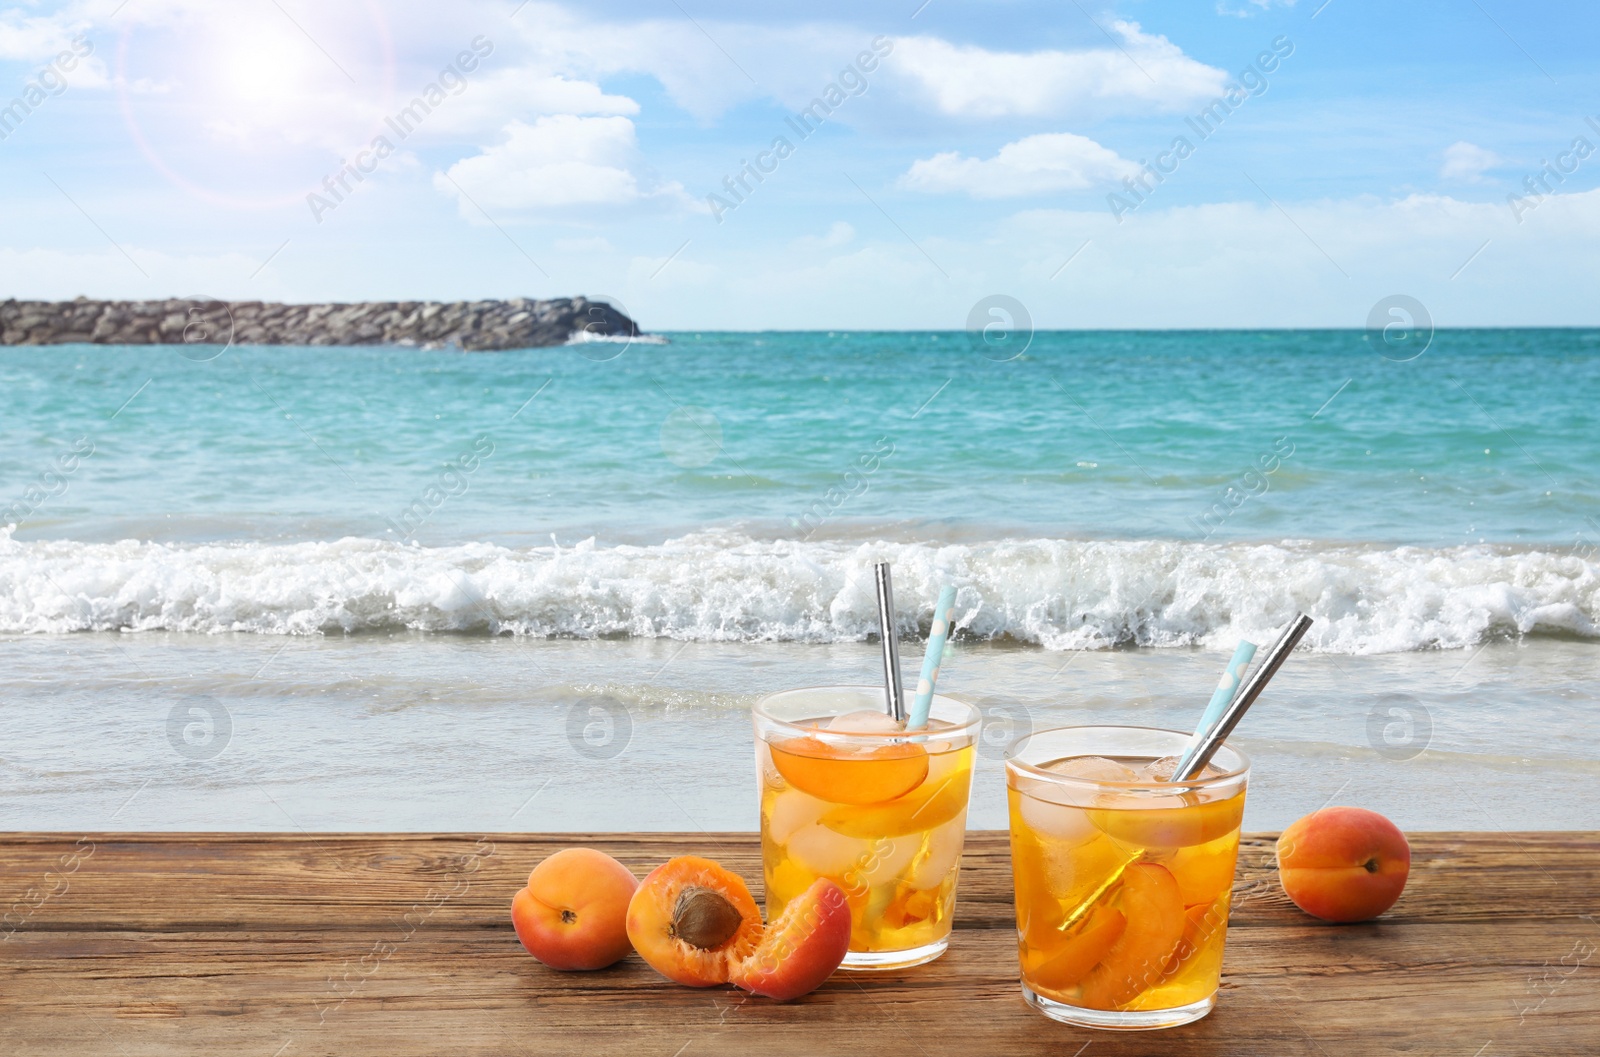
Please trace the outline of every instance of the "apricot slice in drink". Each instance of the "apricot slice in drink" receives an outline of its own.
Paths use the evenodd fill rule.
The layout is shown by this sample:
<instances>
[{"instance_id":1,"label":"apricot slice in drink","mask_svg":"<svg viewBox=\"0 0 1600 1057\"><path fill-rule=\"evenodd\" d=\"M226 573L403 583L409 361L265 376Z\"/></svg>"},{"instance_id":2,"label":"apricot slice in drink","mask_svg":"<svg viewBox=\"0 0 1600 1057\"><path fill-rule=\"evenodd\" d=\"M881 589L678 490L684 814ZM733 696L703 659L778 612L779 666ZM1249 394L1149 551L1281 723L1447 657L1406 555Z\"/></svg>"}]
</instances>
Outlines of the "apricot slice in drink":
<instances>
[{"instance_id":1,"label":"apricot slice in drink","mask_svg":"<svg viewBox=\"0 0 1600 1057\"><path fill-rule=\"evenodd\" d=\"M694 856L680 856L653 870L636 889L628 906L626 924L627 936L643 959L664 976L676 982L698 987L728 983L733 965L749 957L762 940L763 928L760 912L743 879L714 862Z\"/></svg>"},{"instance_id":2,"label":"apricot slice in drink","mask_svg":"<svg viewBox=\"0 0 1600 1057\"><path fill-rule=\"evenodd\" d=\"M813 796L839 804L861 805L881 803L901 797L921 785L928 773L928 755L921 745L908 743L888 744L866 751L855 751L811 737L798 737L768 744L774 766L790 785Z\"/></svg>"},{"instance_id":3,"label":"apricot slice in drink","mask_svg":"<svg viewBox=\"0 0 1600 1057\"><path fill-rule=\"evenodd\" d=\"M1234 877L1236 860L1236 846L1230 841L1224 846L1193 846L1179 849L1167 864L1177 880L1184 905L1189 908L1198 905L1209 906L1219 895L1231 889Z\"/></svg>"},{"instance_id":4,"label":"apricot slice in drink","mask_svg":"<svg viewBox=\"0 0 1600 1057\"><path fill-rule=\"evenodd\" d=\"M1127 929L1128 919L1121 911L1109 906L1096 906L1083 921L1061 942L1052 938L1051 947L1042 951L1040 963L1027 974L1030 984L1053 991L1062 991L1077 984L1106 957Z\"/></svg>"},{"instance_id":5,"label":"apricot slice in drink","mask_svg":"<svg viewBox=\"0 0 1600 1057\"><path fill-rule=\"evenodd\" d=\"M903 885L897 889L893 898L883 913L883 921L888 927L897 929L926 920L938 908L939 894L938 889L915 890Z\"/></svg>"},{"instance_id":6,"label":"apricot slice in drink","mask_svg":"<svg viewBox=\"0 0 1600 1057\"><path fill-rule=\"evenodd\" d=\"M931 772L910 792L888 802L837 807L823 814L820 822L830 830L849 836L865 839L884 837L892 838L928 830L947 822L965 809L968 803L971 774L971 766L958 766L939 776Z\"/></svg>"},{"instance_id":7,"label":"apricot slice in drink","mask_svg":"<svg viewBox=\"0 0 1600 1057\"><path fill-rule=\"evenodd\" d=\"M1126 1003L1161 979L1188 923L1177 882L1164 866L1142 863L1127 867L1115 898L1116 906L1126 918L1126 927L1102 959L1082 980L1079 1004L1088 1008L1112 1010Z\"/></svg>"},{"instance_id":8,"label":"apricot slice in drink","mask_svg":"<svg viewBox=\"0 0 1600 1057\"><path fill-rule=\"evenodd\" d=\"M1218 897L1213 903L1190 906L1185 910L1185 924L1181 938L1169 960L1165 973L1168 978L1174 977L1181 973L1207 946L1210 939L1226 926L1228 908L1226 898Z\"/></svg>"},{"instance_id":9,"label":"apricot slice in drink","mask_svg":"<svg viewBox=\"0 0 1600 1057\"><path fill-rule=\"evenodd\" d=\"M1206 843L1236 830L1241 823L1245 797L1241 794L1228 799L1199 803L1193 805L1146 809L1097 808L1088 810L1089 819L1100 829L1114 839L1128 844L1154 848L1191 846Z\"/></svg>"}]
</instances>

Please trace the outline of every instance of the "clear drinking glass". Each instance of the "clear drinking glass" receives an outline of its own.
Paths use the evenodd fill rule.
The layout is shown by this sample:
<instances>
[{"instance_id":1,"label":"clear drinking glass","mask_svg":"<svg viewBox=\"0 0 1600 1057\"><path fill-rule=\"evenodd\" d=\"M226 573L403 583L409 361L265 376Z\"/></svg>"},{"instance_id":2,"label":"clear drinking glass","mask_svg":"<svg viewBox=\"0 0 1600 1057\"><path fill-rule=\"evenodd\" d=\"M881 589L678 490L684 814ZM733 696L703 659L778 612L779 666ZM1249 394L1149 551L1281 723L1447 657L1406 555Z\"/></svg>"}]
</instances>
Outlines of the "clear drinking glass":
<instances>
[{"instance_id":1,"label":"clear drinking glass","mask_svg":"<svg viewBox=\"0 0 1600 1057\"><path fill-rule=\"evenodd\" d=\"M933 960L946 950L951 925L980 715L971 705L935 694L927 729L909 734L887 717L883 687L837 686L784 691L761 699L754 709L767 918L771 920L821 876L840 885L851 905L852 935L843 969L897 969Z\"/></svg>"},{"instance_id":2,"label":"clear drinking glass","mask_svg":"<svg viewBox=\"0 0 1600 1057\"><path fill-rule=\"evenodd\" d=\"M1170 1027L1202 1018L1215 1007L1249 768L1245 754L1224 744L1200 778L1180 783L1160 782L1146 770L1153 761L1182 754L1190 734L1140 727L1083 726L1052 729L1027 735L1009 746L1006 765L1022 991L1027 1002L1047 1017L1082 1026L1129 1029Z\"/></svg>"}]
</instances>

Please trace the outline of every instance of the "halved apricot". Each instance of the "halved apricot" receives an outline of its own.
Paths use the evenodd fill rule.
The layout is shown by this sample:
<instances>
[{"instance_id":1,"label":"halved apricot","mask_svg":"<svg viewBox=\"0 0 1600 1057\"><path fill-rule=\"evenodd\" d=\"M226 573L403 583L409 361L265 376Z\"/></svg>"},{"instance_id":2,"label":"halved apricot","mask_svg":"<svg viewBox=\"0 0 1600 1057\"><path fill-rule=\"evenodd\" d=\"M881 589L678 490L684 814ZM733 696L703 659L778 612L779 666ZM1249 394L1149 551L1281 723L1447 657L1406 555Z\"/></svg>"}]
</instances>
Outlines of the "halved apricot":
<instances>
[{"instance_id":1,"label":"halved apricot","mask_svg":"<svg viewBox=\"0 0 1600 1057\"><path fill-rule=\"evenodd\" d=\"M1245 798L1242 793L1228 799L1164 808L1143 809L1097 808L1088 810L1087 815L1098 828L1117 841L1147 847L1183 847L1206 843L1238 829L1242 819Z\"/></svg>"},{"instance_id":2,"label":"halved apricot","mask_svg":"<svg viewBox=\"0 0 1600 1057\"><path fill-rule=\"evenodd\" d=\"M921 745L910 743L891 743L863 752L829 744L817 738L806 736L770 743L768 747L775 767L788 783L801 791L837 804L865 805L893 800L910 792L922 784L928 773L928 755Z\"/></svg>"},{"instance_id":3,"label":"halved apricot","mask_svg":"<svg viewBox=\"0 0 1600 1057\"><path fill-rule=\"evenodd\" d=\"M708 859L682 855L653 870L640 884L628 905L627 934L635 949L658 972L676 982L699 987L728 983L732 965L748 957L759 945L763 932L761 914L743 879Z\"/></svg>"},{"instance_id":4,"label":"halved apricot","mask_svg":"<svg viewBox=\"0 0 1600 1057\"><path fill-rule=\"evenodd\" d=\"M746 990L781 1001L791 1000L816 989L841 963L847 952L851 931L851 914L844 893L829 879L818 879L775 918L766 928L758 947L748 957L730 962L729 981Z\"/></svg>"},{"instance_id":5,"label":"halved apricot","mask_svg":"<svg viewBox=\"0 0 1600 1057\"><path fill-rule=\"evenodd\" d=\"M943 774L928 773L927 777L908 793L887 802L837 807L825 812L820 819L822 825L844 835L866 839L881 837L891 838L929 830L953 818L967 807L971 776L970 755L961 764L947 769Z\"/></svg>"},{"instance_id":6,"label":"halved apricot","mask_svg":"<svg viewBox=\"0 0 1600 1057\"><path fill-rule=\"evenodd\" d=\"M1119 909L1097 905L1077 927L1061 939L1052 938L1052 947L1036 949L1038 964L1027 973L1028 982L1035 987L1058 991L1073 987L1104 959L1126 930L1127 918Z\"/></svg>"},{"instance_id":7,"label":"halved apricot","mask_svg":"<svg viewBox=\"0 0 1600 1057\"><path fill-rule=\"evenodd\" d=\"M1088 1008L1111 1010L1125 1004L1161 978L1188 922L1177 882L1164 866L1140 862L1127 868L1116 892L1114 903L1126 918L1126 928L1096 966L1083 979L1078 1004Z\"/></svg>"}]
</instances>

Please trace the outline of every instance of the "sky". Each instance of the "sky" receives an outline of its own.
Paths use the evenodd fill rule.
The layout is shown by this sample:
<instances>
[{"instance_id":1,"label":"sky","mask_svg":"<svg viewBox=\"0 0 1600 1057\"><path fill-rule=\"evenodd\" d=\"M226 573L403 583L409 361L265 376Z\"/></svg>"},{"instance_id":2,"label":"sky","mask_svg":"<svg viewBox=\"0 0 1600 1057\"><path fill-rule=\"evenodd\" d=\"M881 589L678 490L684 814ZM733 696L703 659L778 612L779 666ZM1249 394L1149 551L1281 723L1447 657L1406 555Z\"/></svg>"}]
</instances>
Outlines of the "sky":
<instances>
[{"instance_id":1,"label":"sky","mask_svg":"<svg viewBox=\"0 0 1600 1057\"><path fill-rule=\"evenodd\" d=\"M1143 0L812 2L401 0L0 0L0 299L211 297L245 301L442 300L586 295L615 301L647 329L959 329L985 317L997 296L1036 328L1363 327L1387 297L1413 297L1434 326L1600 325L1600 63L1600 7L1538 0Z\"/></svg>"}]
</instances>

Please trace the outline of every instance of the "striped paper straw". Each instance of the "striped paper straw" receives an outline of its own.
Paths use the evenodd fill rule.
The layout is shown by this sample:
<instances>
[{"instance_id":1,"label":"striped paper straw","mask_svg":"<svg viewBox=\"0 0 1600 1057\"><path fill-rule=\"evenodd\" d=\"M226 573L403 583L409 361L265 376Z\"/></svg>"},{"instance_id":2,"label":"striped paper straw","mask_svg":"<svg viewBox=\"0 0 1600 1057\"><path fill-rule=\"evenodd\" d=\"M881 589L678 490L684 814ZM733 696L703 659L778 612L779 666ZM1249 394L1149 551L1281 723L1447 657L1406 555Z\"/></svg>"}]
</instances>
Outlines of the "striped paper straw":
<instances>
[{"instance_id":1,"label":"striped paper straw","mask_svg":"<svg viewBox=\"0 0 1600 1057\"><path fill-rule=\"evenodd\" d=\"M1239 687L1243 671L1252 659L1257 649L1256 645L1247 641L1240 641L1220 680L1208 705L1195 730L1196 740L1217 721L1234 697Z\"/></svg>"},{"instance_id":2,"label":"striped paper straw","mask_svg":"<svg viewBox=\"0 0 1600 1057\"><path fill-rule=\"evenodd\" d=\"M956 587L946 585L941 591L935 604L930 632L914 699L908 717L906 730L923 729L927 724L940 665L950 629L950 613L956 597Z\"/></svg>"}]
</instances>

